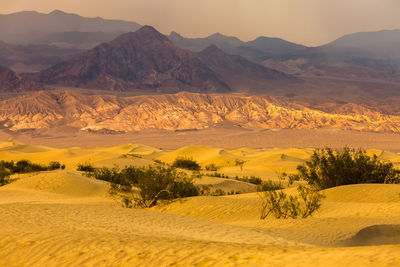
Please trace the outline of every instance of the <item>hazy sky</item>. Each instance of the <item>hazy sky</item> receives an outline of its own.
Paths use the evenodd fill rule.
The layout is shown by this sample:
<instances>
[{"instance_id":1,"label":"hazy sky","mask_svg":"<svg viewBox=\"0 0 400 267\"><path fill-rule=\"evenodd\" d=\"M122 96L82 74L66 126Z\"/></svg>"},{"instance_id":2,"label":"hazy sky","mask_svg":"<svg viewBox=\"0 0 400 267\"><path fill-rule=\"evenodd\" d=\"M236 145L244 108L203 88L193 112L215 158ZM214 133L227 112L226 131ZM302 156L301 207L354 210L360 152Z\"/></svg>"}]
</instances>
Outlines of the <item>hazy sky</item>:
<instances>
[{"instance_id":1,"label":"hazy sky","mask_svg":"<svg viewBox=\"0 0 400 267\"><path fill-rule=\"evenodd\" d=\"M329 42L345 34L362 31L372 31L384 29L400 29L400 0L1 0L0 13L5 14L25 10L34 10L47 13L55 9L90 17L100 16L104 18L129 20L154 26L163 33L169 33L172 29L188 37L201 37L217 32L238 37L244 40L250 40L262 35L272 37L279 37L291 41L309 45L317 45Z\"/></svg>"}]
</instances>

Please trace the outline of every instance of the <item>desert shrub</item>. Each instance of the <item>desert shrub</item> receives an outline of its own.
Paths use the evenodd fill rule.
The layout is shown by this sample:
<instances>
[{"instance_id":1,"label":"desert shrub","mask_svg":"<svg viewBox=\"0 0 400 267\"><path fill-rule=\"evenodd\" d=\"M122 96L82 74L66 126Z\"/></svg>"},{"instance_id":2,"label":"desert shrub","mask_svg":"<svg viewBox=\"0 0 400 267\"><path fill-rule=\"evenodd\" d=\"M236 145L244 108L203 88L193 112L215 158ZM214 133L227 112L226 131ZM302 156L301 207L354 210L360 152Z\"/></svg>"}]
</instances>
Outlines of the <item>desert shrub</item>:
<instances>
[{"instance_id":1,"label":"desert shrub","mask_svg":"<svg viewBox=\"0 0 400 267\"><path fill-rule=\"evenodd\" d=\"M12 174L4 168L1 168L0 166L0 186L3 186L10 183L10 177L8 177Z\"/></svg>"},{"instance_id":2,"label":"desert shrub","mask_svg":"<svg viewBox=\"0 0 400 267\"><path fill-rule=\"evenodd\" d=\"M212 196L222 196L226 195L226 192L222 189L216 189L215 192L212 193Z\"/></svg>"},{"instance_id":3,"label":"desert shrub","mask_svg":"<svg viewBox=\"0 0 400 267\"><path fill-rule=\"evenodd\" d=\"M53 161L51 162L50 162L48 166L48 170L54 170L61 169L62 167L61 163L57 161ZM65 166L64 167L65 169Z\"/></svg>"},{"instance_id":4,"label":"desert shrub","mask_svg":"<svg viewBox=\"0 0 400 267\"><path fill-rule=\"evenodd\" d=\"M241 181L254 184L257 185L261 185L262 181L262 179L260 177L252 176L250 178L246 176L244 176L241 178L237 176L236 175L235 179Z\"/></svg>"},{"instance_id":5,"label":"desert shrub","mask_svg":"<svg viewBox=\"0 0 400 267\"><path fill-rule=\"evenodd\" d=\"M174 167L154 166L156 167L149 166L146 168L141 168L142 172L136 185L140 189L139 197L135 199L136 205L142 207L150 207L156 205L159 200L170 200L183 197L195 196L199 195L199 189L193 184L193 180L184 173L182 172L178 172Z\"/></svg>"},{"instance_id":6,"label":"desert shrub","mask_svg":"<svg viewBox=\"0 0 400 267\"><path fill-rule=\"evenodd\" d=\"M1 161L0 164L0 168L3 168L7 170L12 174L17 173L26 173L40 171L47 171L48 167L39 164L31 163L30 161L26 160L21 160L14 163L14 161Z\"/></svg>"},{"instance_id":7,"label":"desert shrub","mask_svg":"<svg viewBox=\"0 0 400 267\"><path fill-rule=\"evenodd\" d=\"M295 219L299 217L306 218L312 215L315 211L319 209L321 204L321 201L324 196L315 189L309 186L299 186L298 188L299 196L289 196L281 190L280 192L274 191L265 191L262 196L262 200L261 219L265 219L271 214L276 218L281 219L291 218Z\"/></svg>"},{"instance_id":8,"label":"desert shrub","mask_svg":"<svg viewBox=\"0 0 400 267\"><path fill-rule=\"evenodd\" d=\"M183 157L179 157L173 162L172 166L176 168L189 169L187 170L199 171L200 169L200 165L194 160L190 158Z\"/></svg>"},{"instance_id":9,"label":"desert shrub","mask_svg":"<svg viewBox=\"0 0 400 267\"><path fill-rule=\"evenodd\" d=\"M266 181L262 181L257 187L257 191L272 191L279 190L283 189L283 187L281 183L274 182L270 180Z\"/></svg>"},{"instance_id":10,"label":"desert shrub","mask_svg":"<svg viewBox=\"0 0 400 267\"><path fill-rule=\"evenodd\" d=\"M107 181L111 183L111 187L110 192L123 191L131 193L130 196L124 195L122 200L124 206L128 207L130 203L126 200L129 198L136 207L151 207L156 205L160 202L167 201L183 197L196 196L200 193L199 188L194 185L193 179L188 177L186 173L177 171L175 167L168 167L164 165L158 165L154 167L152 166L138 168L133 166L126 167L120 171L117 167L111 169L106 167L94 170L90 175L96 179ZM140 189L138 194L133 194L132 185Z\"/></svg>"},{"instance_id":11,"label":"desert shrub","mask_svg":"<svg viewBox=\"0 0 400 267\"><path fill-rule=\"evenodd\" d=\"M127 183L125 178L118 168L115 167L110 169L111 168L104 167L99 169L95 169L92 173L92 177L99 180L107 181L111 183L117 184L125 186Z\"/></svg>"},{"instance_id":12,"label":"desert shrub","mask_svg":"<svg viewBox=\"0 0 400 267\"><path fill-rule=\"evenodd\" d=\"M200 195L210 195L210 193L212 185L202 185L200 191Z\"/></svg>"},{"instance_id":13,"label":"desert shrub","mask_svg":"<svg viewBox=\"0 0 400 267\"><path fill-rule=\"evenodd\" d=\"M242 171L243 171L244 163L245 165L246 161L239 159L235 159L235 166L239 166L241 170Z\"/></svg>"},{"instance_id":14,"label":"desert shrub","mask_svg":"<svg viewBox=\"0 0 400 267\"><path fill-rule=\"evenodd\" d=\"M206 165L205 168L207 171L217 171L217 168L215 164L213 163Z\"/></svg>"},{"instance_id":15,"label":"desert shrub","mask_svg":"<svg viewBox=\"0 0 400 267\"><path fill-rule=\"evenodd\" d=\"M400 183L400 170L395 169L392 163L385 161L379 160L377 155L369 156L362 149L356 150L345 147L342 151L336 150L334 151L329 148L315 150L310 160L297 167L299 179L303 179L313 186L322 189L343 185L365 183Z\"/></svg>"},{"instance_id":16,"label":"desert shrub","mask_svg":"<svg viewBox=\"0 0 400 267\"><path fill-rule=\"evenodd\" d=\"M154 162L154 163L162 165L165 165L165 162L161 162L163 161L157 159L153 160Z\"/></svg>"},{"instance_id":17,"label":"desert shrub","mask_svg":"<svg viewBox=\"0 0 400 267\"><path fill-rule=\"evenodd\" d=\"M229 178L229 176L228 176L223 173L213 172L215 173L207 174L207 176L221 178Z\"/></svg>"},{"instance_id":18,"label":"desert shrub","mask_svg":"<svg viewBox=\"0 0 400 267\"><path fill-rule=\"evenodd\" d=\"M85 163L80 163L77 165L77 169L78 171L89 172L94 172L95 170L95 169L92 164L88 162L83 162Z\"/></svg>"}]
</instances>

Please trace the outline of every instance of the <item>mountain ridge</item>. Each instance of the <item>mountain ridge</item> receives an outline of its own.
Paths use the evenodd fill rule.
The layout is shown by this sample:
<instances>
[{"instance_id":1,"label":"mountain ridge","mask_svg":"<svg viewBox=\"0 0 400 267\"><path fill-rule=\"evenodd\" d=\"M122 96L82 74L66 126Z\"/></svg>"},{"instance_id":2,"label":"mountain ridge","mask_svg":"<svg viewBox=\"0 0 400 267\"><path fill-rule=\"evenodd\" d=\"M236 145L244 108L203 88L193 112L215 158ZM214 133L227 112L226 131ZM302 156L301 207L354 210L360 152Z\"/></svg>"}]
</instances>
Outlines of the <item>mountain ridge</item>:
<instances>
[{"instance_id":1,"label":"mountain ridge","mask_svg":"<svg viewBox=\"0 0 400 267\"><path fill-rule=\"evenodd\" d=\"M0 100L0 119L3 128L16 132L21 131L47 129L57 127L67 127L83 131L116 133L140 131L147 129L160 129L172 131L180 130L207 129L228 123L240 128L257 129L318 129L322 128L376 132L400 132L400 115L385 114L374 108L353 104L337 105L326 112L267 96L255 96L224 94L204 94L183 92L173 95L148 95L125 97L120 97L112 95L85 95L70 91L40 91L26 95Z\"/></svg>"}]
</instances>

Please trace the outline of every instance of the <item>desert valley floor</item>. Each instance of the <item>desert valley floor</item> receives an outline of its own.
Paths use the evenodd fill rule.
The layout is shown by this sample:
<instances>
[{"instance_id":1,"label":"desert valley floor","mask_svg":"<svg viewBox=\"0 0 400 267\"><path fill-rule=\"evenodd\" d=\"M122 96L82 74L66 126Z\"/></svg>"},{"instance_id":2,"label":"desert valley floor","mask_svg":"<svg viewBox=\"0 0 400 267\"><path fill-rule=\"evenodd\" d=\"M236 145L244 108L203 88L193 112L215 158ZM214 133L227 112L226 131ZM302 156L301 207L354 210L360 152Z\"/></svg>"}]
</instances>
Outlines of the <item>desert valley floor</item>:
<instances>
[{"instance_id":1,"label":"desert valley floor","mask_svg":"<svg viewBox=\"0 0 400 267\"><path fill-rule=\"evenodd\" d=\"M77 163L91 161L96 167L152 164L156 158L170 164L177 156L191 156L203 166L212 162L219 166L219 171L229 176L254 175L274 180L276 171L291 171L310 156L311 148L256 149L247 147L223 149L207 146L185 146L172 150L158 148L146 145L131 144L103 147L55 147L25 144L11 139L0 143L0 158L11 160L29 159L33 162L45 164L53 160L58 160L66 164L66 170L61 170L17 175L17 181L0 188L0 266L161 266L311 266L395 266L400 264L400 186L387 184L375 185L370 184L341 186L325 190L321 209L309 219L272 219L260 220L260 199L253 185L236 180L204 176L195 182L199 185L212 185L225 191L236 190L243 194L224 196L204 196L182 199L167 205L148 209L128 209L109 194L109 185L105 182L86 177L76 170ZM392 161L397 167L400 163L400 154L386 150L370 149L368 153L377 154L379 158ZM231 163L236 159L246 160L243 170ZM290 194L294 188L283 189Z\"/></svg>"}]
</instances>

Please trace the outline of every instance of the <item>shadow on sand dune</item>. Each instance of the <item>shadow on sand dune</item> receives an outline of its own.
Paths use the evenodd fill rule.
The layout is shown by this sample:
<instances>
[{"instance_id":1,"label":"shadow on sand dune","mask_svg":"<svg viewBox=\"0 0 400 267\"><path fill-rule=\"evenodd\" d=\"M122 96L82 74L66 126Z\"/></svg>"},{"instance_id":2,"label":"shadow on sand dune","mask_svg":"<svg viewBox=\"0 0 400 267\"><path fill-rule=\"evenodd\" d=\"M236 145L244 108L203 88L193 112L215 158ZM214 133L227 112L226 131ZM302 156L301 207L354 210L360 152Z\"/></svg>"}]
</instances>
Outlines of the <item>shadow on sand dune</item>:
<instances>
[{"instance_id":1,"label":"shadow on sand dune","mask_svg":"<svg viewBox=\"0 0 400 267\"><path fill-rule=\"evenodd\" d=\"M359 231L359 232L349 239L338 242L338 246L370 246L383 245L396 244L400 244L400 225L394 225L389 224L385 225L375 225L364 228Z\"/></svg>"}]
</instances>

